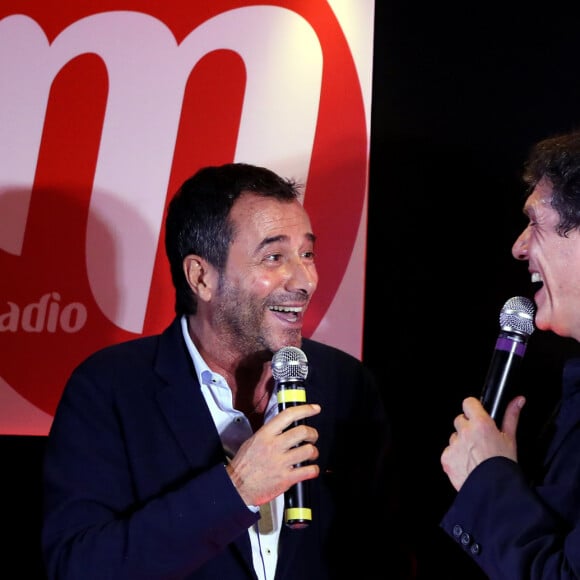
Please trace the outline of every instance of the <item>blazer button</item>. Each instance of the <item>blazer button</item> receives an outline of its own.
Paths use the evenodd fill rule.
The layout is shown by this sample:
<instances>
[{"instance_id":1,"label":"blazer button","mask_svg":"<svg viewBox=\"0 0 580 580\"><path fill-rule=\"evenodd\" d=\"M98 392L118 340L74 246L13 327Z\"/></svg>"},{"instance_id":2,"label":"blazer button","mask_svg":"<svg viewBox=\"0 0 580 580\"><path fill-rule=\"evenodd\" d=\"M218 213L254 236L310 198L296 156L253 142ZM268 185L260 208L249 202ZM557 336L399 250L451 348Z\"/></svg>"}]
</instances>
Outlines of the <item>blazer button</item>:
<instances>
[{"instance_id":1,"label":"blazer button","mask_svg":"<svg viewBox=\"0 0 580 580\"><path fill-rule=\"evenodd\" d=\"M472 555L476 556L480 554L481 550L481 545L476 542L474 542L470 547L470 551Z\"/></svg>"},{"instance_id":2,"label":"blazer button","mask_svg":"<svg viewBox=\"0 0 580 580\"><path fill-rule=\"evenodd\" d=\"M454 538L458 540L460 539L460 538L463 533L463 527L458 524L457 524L453 526L452 533Z\"/></svg>"},{"instance_id":3,"label":"blazer button","mask_svg":"<svg viewBox=\"0 0 580 580\"><path fill-rule=\"evenodd\" d=\"M469 546L471 543L472 539L470 534L466 532L465 532L461 535L460 542L461 544L465 546Z\"/></svg>"}]
</instances>

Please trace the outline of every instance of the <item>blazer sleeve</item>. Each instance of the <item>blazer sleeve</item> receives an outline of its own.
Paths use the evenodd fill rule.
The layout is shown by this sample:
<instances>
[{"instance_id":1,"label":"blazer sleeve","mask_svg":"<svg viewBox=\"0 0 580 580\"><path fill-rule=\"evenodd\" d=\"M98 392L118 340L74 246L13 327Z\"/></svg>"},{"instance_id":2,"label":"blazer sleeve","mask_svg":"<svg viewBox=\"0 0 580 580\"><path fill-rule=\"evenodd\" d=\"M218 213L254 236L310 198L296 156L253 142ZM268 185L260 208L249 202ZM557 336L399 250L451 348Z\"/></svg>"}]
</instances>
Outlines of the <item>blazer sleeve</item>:
<instances>
[{"instance_id":1,"label":"blazer sleeve","mask_svg":"<svg viewBox=\"0 0 580 580\"><path fill-rule=\"evenodd\" d=\"M194 467L177 444L162 415L154 411L155 397L119 395L120 386L125 382L121 364L116 368L110 359L86 362L75 371L65 388L51 428L44 461L44 521L42 535L42 546L48 578L63 580L77 580L183 578L226 549L227 545L243 535L259 516L247 508L236 491L219 459L205 466ZM208 445L200 436L199 447Z\"/></svg>"},{"instance_id":2,"label":"blazer sleeve","mask_svg":"<svg viewBox=\"0 0 580 580\"><path fill-rule=\"evenodd\" d=\"M470 474L441 522L441 526L492 580L568 580L580 578L580 526L567 521L550 508L536 490L530 487L517 463L502 457L494 457L483 462Z\"/></svg>"}]
</instances>

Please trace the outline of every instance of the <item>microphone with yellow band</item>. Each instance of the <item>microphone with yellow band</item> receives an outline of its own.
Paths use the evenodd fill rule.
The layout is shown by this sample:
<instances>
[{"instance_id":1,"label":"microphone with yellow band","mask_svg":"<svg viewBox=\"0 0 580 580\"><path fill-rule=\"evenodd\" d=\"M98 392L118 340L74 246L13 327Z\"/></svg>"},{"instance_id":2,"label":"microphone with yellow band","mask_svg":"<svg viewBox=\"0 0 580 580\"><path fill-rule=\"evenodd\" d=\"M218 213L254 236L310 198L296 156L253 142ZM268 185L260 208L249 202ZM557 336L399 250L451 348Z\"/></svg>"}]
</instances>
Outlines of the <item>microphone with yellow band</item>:
<instances>
[{"instance_id":1,"label":"microphone with yellow band","mask_svg":"<svg viewBox=\"0 0 580 580\"><path fill-rule=\"evenodd\" d=\"M304 382L308 373L308 362L305 354L300 348L288 346L282 348L274 354L272 361L272 372L276 387L278 407L279 411L295 406L307 403ZM308 481L298 482L288 489L284 496L284 519L287 526L294 529L306 528L312 520L312 514L310 506ZM304 423L303 420L294 422L288 429Z\"/></svg>"}]
</instances>

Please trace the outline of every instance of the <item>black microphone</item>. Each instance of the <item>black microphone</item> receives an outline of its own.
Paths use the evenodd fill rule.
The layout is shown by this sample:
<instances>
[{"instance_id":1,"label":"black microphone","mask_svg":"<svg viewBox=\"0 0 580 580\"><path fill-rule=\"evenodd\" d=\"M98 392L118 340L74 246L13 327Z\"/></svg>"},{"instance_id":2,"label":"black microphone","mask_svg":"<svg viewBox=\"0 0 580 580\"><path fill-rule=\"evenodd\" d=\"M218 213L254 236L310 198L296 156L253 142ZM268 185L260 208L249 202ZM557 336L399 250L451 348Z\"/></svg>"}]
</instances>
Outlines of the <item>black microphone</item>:
<instances>
[{"instance_id":1,"label":"black microphone","mask_svg":"<svg viewBox=\"0 0 580 580\"><path fill-rule=\"evenodd\" d=\"M500 428L507 403L515 396L514 387L518 380L522 360L526 350L528 339L535 329L534 325L535 305L530 299L519 296L508 299L501 310L499 320L501 329L495 345L495 348L485 381L480 400L483 406Z\"/></svg>"},{"instance_id":2,"label":"black microphone","mask_svg":"<svg viewBox=\"0 0 580 580\"><path fill-rule=\"evenodd\" d=\"M271 364L273 377L275 381L279 411L306 403L306 394L304 382L308 373L308 362L305 353L297 347L287 346L274 353ZM286 491L284 497L284 519L287 526L296 529L307 527L312 519L312 515L310 505L308 481L302 481L295 484ZM293 422L287 429L306 423L302 420ZM296 464L297 468L303 464Z\"/></svg>"}]
</instances>

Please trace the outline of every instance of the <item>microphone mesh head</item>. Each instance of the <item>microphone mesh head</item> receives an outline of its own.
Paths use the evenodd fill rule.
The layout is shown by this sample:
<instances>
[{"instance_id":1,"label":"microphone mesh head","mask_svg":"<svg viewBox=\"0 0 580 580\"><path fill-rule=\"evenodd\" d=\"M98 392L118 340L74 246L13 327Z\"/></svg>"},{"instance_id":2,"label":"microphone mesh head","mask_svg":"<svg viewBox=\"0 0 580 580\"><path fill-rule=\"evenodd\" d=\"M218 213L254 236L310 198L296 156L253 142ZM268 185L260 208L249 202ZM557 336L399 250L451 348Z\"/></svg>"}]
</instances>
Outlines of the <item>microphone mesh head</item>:
<instances>
[{"instance_id":1,"label":"microphone mesh head","mask_svg":"<svg viewBox=\"0 0 580 580\"><path fill-rule=\"evenodd\" d=\"M501 310L499 319L500 321L500 326L503 331L510 331L529 336L532 334L535 329L534 325L535 305L531 300L525 297L517 296L511 298L506 302Z\"/></svg>"},{"instance_id":2,"label":"microphone mesh head","mask_svg":"<svg viewBox=\"0 0 580 580\"><path fill-rule=\"evenodd\" d=\"M279 382L298 381L303 380L307 377L308 371L308 362L305 353L297 347L288 346L282 348L274 354L271 363L272 373L275 381Z\"/></svg>"}]
</instances>

